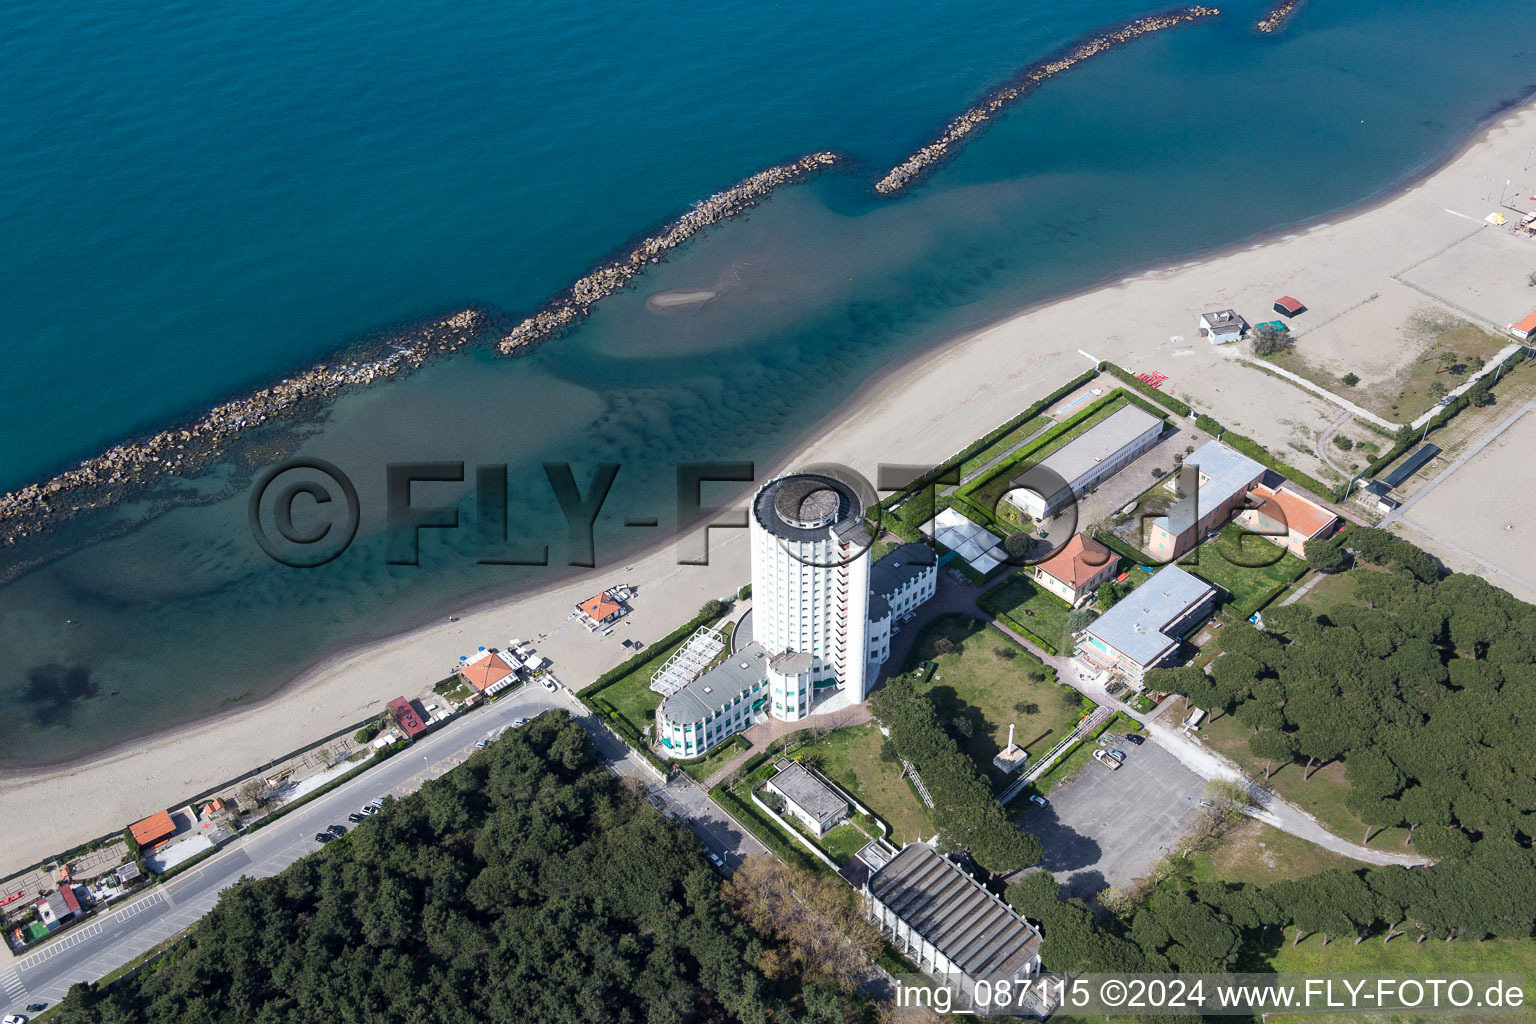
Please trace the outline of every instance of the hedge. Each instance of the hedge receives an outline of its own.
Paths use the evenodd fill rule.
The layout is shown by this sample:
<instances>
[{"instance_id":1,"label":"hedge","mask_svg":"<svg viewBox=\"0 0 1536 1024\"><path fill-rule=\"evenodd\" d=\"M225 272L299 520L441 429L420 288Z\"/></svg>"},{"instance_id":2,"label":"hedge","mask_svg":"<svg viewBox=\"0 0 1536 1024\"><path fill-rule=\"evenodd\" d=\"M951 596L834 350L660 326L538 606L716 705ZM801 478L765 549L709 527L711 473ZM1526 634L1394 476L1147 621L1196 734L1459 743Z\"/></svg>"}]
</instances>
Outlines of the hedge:
<instances>
[{"instance_id":1,"label":"hedge","mask_svg":"<svg viewBox=\"0 0 1536 1024\"><path fill-rule=\"evenodd\" d=\"M732 817L781 859L793 865L812 870L828 870L827 866L817 858L809 856L791 840L784 836L777 826L763 817L755 807L743 801L732 791L721 784L710 790L711 797Z\"/></svg>"},{"instance_id":2,"label":"hedge","mask_svg":"<svg viewBox=\"0 0 1536 1024\"><path fill-rule=\"evenodd\" d=\"M361 764L315 790L294 801L285 804L259 819L247 828L243 834L249 834L271 823L355 778L408 745L405 741L400 741L385 748L376 755L369 758Z\"/></svg>"},{"instance_id":3,"label":"hedge","mask_svg":"<svg viewBox=\"0 0 1536 1024\"><path fill-rule=\"evenodd\" d=\"M906 496L924 489L947 470L957 468L964 462L993 444L1049 406L1097 377L1098 369L1090 369L1034 403L1022 412L971 443L933 469L923 474L901 491L895 493L882 501L881 506L887 510Z\"/></svg>"},{"instance_id":4,"label":"hedge","mask_svg":"<svg viewBox=\"0 0 1536 1024\"><path fill-rule=\"evenodd\" d=\"M1133 548L1109 531L1100 531L1094 534L1094 538L1115 553L1139 565L1149 564L1146 554Z\"/></svg>"},{"instance_id":5,"label":"hedge","mask_svg":"<svg viewBox=\"0 0 1536 1024\"><path fill-rule=\"evenodd\" d=\"M1181 416L1189 417L1193 410L1185 403L1151 386L1123 368L1115 364L1106 361L1099 364L1100 371L1107 372L1116 377L1137 391L1152 399Z\"/></svg>"},{"instance_id":6,"label":"hedge","mask_svg":"<svg viewBox=\"0 0 1536 1024\"><path fill-rule=\"evenodd\" d=\"M701 613L662 638L599 676L590 684L579 691L579 696L584 699L593 696L618 680L656 657L670 646L717 617Z\"/></svg>"},{"instance_id":7,"label":"hedge","mask_svg":"<svg viewBox=\"0 0 1536 1024\"><path fill-rule=\"evenodd\" d=\"M1130 399L1130 395L1118 388L1091 403L1082 410L1038 435L1031 441L1027 448L1017 451L996 466L984 477L978 477L965 486L960 493L967 496L986 486L999 477L1012 472L1022 463L1030 459L1033 453L1047 446L1053 441L1080 424L1123 394Z\"/></svg>"},{"instance_id":8,"label":"hedge","mask_svg":"<svg viewBox=\"0 0 1536 1024\"><path fill-rule=\"evenodd\" d=\"M1014 631L1022 635L1051 655L1060 655L1056 644L1047 641L1006 613L994 612L995 617L1002 620Z\"/></svg>"}]
</instances>

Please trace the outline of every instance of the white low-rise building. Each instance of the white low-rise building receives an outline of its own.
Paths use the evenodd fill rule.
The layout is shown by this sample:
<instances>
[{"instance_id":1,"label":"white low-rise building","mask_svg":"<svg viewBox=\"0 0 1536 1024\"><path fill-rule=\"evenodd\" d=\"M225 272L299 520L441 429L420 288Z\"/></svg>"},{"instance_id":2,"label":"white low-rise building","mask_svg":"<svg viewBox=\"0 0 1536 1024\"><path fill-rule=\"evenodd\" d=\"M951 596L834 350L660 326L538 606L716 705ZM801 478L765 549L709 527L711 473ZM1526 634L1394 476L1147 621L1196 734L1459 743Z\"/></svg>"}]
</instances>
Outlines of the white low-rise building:
<instances>
[{"instance_id":1,"label":"white low-rise building","mask_svg":"<svg viewBox=\"0 0 1536 1024\"><path fill-rule=\"evenodd\" d=\"M798 820L816 837L820 838L848 816L849 804L844 798L804 766L796 762L781 759L776 765L778 773L765 784L765 788L783 799L785 812Z\"/></svg>"},{"instance_id":2,"label":"white low-rise building","mask_svg":"<svg viewBox=\"0 0 1536 1024\"><path fill-rule=\"evenodd\" d=\"M926 972L969 996L974 994L978 982L1018 981L1041 971L1039 929L958 866L927 844L912 842L872 873L861 887L868 913L894 948Z\"/></svg>"}]
</instances>

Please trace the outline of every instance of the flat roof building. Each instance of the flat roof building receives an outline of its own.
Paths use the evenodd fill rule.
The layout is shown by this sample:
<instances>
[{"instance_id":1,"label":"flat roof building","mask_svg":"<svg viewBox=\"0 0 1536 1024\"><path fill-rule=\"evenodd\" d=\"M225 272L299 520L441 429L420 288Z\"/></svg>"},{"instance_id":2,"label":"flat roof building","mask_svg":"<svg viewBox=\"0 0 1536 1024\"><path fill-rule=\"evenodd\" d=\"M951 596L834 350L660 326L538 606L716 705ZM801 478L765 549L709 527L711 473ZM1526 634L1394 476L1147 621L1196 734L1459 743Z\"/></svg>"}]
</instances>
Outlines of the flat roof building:
<instances>
[{"instance_id":1,"label":"flat roof building","mask_svg":"<svg viewBox=\"0 0 1536 1024\"><path fill-rule=\"evenodd\" d=\"M778 772L764 785L766 789L783 797L786 811L802 822L813 835L821 837L849 814L849 803L823 781L798 762L782 760L777 763Z\"/></svg>"},{"instance_id":2,"label":"flat roof building","mask_svg":"<svg viewBox=\"0 0 1536 1024\"><path fill-rule=\"evenodd\" d=\"M1037 928L957 865L926 844L911 843L869 876L862 889L869 915L897 949L925 971L970 995L978 982L1019 979L1039 972L1041 936Z\"/></svg>"},{"instance_id":3,"label":"flat roof building","mask_svg":"<svg viewBox=\"0 0 1536 1024\"><path fill-rule=\"evenodd\" d=\"M1432 459L1440 454L1441 450L1435 444L1424 444L1400 463L1384 480L1388 488L1398 488L1420 470Z\"/></svg>"},{"instance_id":4,"label":"flat roof building","mask_svg":"<svg viewBox=\"0 0 1536 1024\"><path fill-rule=\"evenodd\" d=\"M1182 636L1211 613L1217 592L1211 585L1172 564L1152 575L1146 582L1119 601L1078 635L1075 659L1081 674L1108 679L1117 674L1139 690L1146 670L1166 664L1177 652Z\"/></svg>"},{"instance_id":5,"label":"flat roof building","mask_svg":"<svg viewBox=\"0 0 1536 1024\"><path fill-rule=\"evenodd\" d=\"M1239 341L1247 325L1243 318L1231 308L1203 313L1199 319L1199 329L1202 337L1207 337L1213 345Z\"/></svg>"},{"instance_id":6,"label":"flat roof building","mask_svg":"<svg viewBox=\"0 0 1536 1024\"><path fill-rule=\"evenodd\" d=\"M1214 439L1187 456L1175 481L1181 498L1165 515L1154 520L1147 543L1147 552L1163 563L1172 562L1197 545L1203 538L1223 525L1247 502L1247 496L1265 474L1265 466Z\"/></svg>"},{"instance_id":7,"label":"flat roof building","mask_svg":"<svg viewBox=\"0 0 1536 1024\"><path fill-rule=\"evenodd\" d=\"M1161 437L1164 421L1129 403L1114 412L1013 480L1013 489L1006 494L1009 501L1037 521L1050 517L1149 450Z\"/></svg>"}]
</instances>

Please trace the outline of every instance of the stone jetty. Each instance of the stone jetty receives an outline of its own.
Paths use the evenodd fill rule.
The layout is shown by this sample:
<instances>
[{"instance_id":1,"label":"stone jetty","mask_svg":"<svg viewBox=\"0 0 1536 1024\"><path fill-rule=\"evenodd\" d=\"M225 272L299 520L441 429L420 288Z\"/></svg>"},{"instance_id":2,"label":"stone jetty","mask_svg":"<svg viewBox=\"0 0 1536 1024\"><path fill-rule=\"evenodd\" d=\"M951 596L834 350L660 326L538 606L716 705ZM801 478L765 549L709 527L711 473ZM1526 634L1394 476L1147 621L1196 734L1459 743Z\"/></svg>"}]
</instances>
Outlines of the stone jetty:
<instances>
[{"instance_id":1,"label":"stone jetty","mask_svg":"<svg viewBox=\"0 0 1536 1024\"><path fill-rule=\"evenodd\" d=\"M584 276L498 340L495 347L501 355L518 355L533 345L580 322L596 302L624 288L634 278L705 227L730 219L751 207L778 187L803 179L840 161L838 154L818 151L791 163L769 167L704 200L658 232L642 239Z\"/></svg>"},{"instance_id":2,"label":"stone jetty","mask_svg":"<svg viewBox=\"0 0 1536 1024\"><path fill-rule=\"evenodd\" d=\"M924 146L895 167L876 184L876 190L883 195L895 195L910 187L931 169L952 155L965 140L1008 107L1030 94L1047 80L1072 68L1084 61L1147 35L1220 14L1217 8L1197 5L1137 19L1097 34L1026 68L1008 84L999 88L952 120L935 140Z\"/></svg>"},{"instance_id":3,"label":"stone jetty","mask_svg":"<svg viewBox=\"0 0 1536 1024\"><path fill-rule=\"evenodd\" d=\"M121 501L158 476L201 471L211 464L239 434L279 417L290 416L344 390L363 386L416 369L432 357L462 348L488 329L492 315L483 309L469 309L364 343L340 362L317 365L266 388L220 404L195 421L111 449L45 481L34 483L0 496L0 542L8 544L66 518Z\"/></svg>"},{"instance_id":4,"label":"stone jetty","mask_svg":"<svg viewBox=\"0 0 1536 1024\"><path fill-rule=\"evenodd\" d=\"M1301 4L1302 0L1282 0L1279 4L1270 10L1255 26L1257 31L1268 34L1277 32L1283 28L1296 10Z\"/></svg>"}]
</instances>

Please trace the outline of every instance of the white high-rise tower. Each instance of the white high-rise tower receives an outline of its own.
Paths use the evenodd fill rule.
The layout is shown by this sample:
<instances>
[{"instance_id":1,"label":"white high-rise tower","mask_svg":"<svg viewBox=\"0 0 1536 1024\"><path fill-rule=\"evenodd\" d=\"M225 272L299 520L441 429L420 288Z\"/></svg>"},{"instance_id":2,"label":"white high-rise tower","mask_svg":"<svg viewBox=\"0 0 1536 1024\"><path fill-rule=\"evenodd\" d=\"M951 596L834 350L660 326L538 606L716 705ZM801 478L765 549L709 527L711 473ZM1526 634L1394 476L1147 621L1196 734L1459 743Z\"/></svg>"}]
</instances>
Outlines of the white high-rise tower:
<instances>
[{"instance_id":1,"label":"white high-rise tower","mask_svg":"<svg viewBox=\"0 0 1536 1024\"><path fill-rule=\"evenodd\" d=\"M869 543L864 526L864 503L852 486L830 476L812 472L787 475L766 483L754 496L750 522L754 640L771 652L772 716L794 721L812 712L816 690L835 686L860 703L868 696Z\"/></svg>"}]
</instances>

